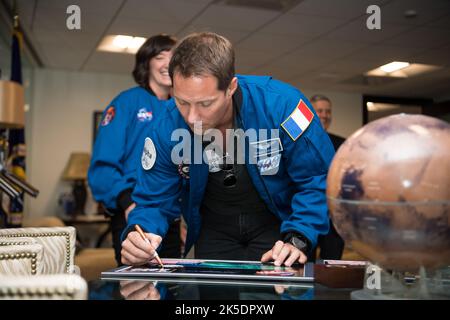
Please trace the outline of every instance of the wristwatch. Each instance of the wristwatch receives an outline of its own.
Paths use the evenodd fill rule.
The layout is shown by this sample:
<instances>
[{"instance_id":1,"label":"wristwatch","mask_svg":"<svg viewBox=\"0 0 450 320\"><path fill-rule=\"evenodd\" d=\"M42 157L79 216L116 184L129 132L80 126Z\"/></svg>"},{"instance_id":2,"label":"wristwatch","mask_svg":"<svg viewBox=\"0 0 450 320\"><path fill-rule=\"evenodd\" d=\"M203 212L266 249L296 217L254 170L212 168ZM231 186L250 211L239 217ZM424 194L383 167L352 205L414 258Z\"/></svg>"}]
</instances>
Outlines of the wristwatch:
<instances>
[{"instance_id":1,"label":"wristwatch","mask_svg":"<svg viewBox=\"0 0 450 320\"><path fill-rule=\"evenodd\" d=\"M301 251L306 254L308 254L310 246L309 243L308 239L302 235L298 233L294 233L292 232L287 234L284 238L284 242L292 244L295 247Z\"/></svg>"}]
</instances>

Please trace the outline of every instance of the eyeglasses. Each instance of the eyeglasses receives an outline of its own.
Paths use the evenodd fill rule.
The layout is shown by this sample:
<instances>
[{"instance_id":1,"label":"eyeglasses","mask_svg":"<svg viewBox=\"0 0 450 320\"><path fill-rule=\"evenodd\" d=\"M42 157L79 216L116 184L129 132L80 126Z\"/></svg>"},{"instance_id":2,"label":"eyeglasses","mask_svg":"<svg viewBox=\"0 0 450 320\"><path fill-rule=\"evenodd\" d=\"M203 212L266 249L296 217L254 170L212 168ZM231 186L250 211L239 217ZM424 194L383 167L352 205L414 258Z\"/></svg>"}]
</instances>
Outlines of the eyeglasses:
<instances>
[{"instance_id":1,"label":"eyeglasses","mask_svg":"<svg viewBox=\"0 0 450 320\"><path fill-rule=\"evenodd\" d=\"M235 187L237 180L234 170L234 165L225 163L220 166L221 170L225 172L223 182L224 187L229 188Z\"/></svg>"}]
</instances>

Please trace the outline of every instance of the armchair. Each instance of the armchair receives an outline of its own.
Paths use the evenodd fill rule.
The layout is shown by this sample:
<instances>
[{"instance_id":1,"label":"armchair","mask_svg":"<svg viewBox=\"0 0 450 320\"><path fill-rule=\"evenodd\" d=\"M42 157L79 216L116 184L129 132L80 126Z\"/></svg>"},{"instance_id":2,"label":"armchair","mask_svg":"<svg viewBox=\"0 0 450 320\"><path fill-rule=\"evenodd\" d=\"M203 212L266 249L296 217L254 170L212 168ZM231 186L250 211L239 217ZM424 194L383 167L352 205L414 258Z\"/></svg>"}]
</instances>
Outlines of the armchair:
<instances>
[{"instance_id":1,"label":"armchair","mask_svg":"<svg viewBox=\"0 0 450 320\"><path fill-rule=\"evenodd\" d=\"M37 275L32 277L28 276L4 276L0 275L0 300L9 299L30 299L37 300L41 299L50 300L83 300L87 299L87 284L85 280L79 276L74 274L56 274L52 275Z\"/></svg>"},{"instance_id":2,"label":"armchair","mask_svg":"<svg viewBox=\"0 0 450 320\"><path fill-rule=\"evenodd\" d=\"M0 275L7 275L11 274L22 275L32 275L41 274L43 269L43 247L35 239L18 237L16 238L0 238Z\"/></svg>"},{"instance_id":3,"label":"armchair","mask_svg":"<svg viewBox=\"0 0 450 320\"><path fill-rule=\"evenodd\" d=\"M34 239L42 248L42 252L38 255L38 250L35 246L36 259L41 255L43 260L42 273L43 274L74 273L75 239L75 228L71 227L48 227L46 228L22 228L0 229L0 238L5 239L9 239L10 242L21 242L17 240L24 237ZM29 251L19 250L19 247L24 247L31 246L31 244L10 246L7 250L13 250L14 256L19 253L20 255ZM15 271L13 274L17 274Z\"/></svg>"},{"instance_id":4,"label":"armchair","mask_svg":"<svg viewBox=\"0 0 450 320\"><path fill-rule=\"evenodd\" d=\"M31 218L24 219L23 224L24 228L16 229L0 229L0 238L5 239L3 233L8 233L7 239L12 240L18 240L20 235L26 234L31 235L30 230L39 231L42 233L48 233L55 230L69 230L68 242L66 236L61 236L57 237L59 245L57 245L59 253L54 253L55 245L51 243L50 236L39 236L33 239L38 243L43 245L43 256L45 268L41 273L67 273L67 269L72 272L76 269L86 281L94 280L99 278L102 271L113 268L117 266L114 256L114 250L111 248L84 248L75 254L76 233L74 227L63 227L64 223L60 218L52 216L43 216L45 217ZM67 256L69 260L69 269L65 265ZM57 256L58 263L51 261L56 259L52 256ZM67 242L69 245L69 251L67 251Z\"/></svg>"}]
</instances>

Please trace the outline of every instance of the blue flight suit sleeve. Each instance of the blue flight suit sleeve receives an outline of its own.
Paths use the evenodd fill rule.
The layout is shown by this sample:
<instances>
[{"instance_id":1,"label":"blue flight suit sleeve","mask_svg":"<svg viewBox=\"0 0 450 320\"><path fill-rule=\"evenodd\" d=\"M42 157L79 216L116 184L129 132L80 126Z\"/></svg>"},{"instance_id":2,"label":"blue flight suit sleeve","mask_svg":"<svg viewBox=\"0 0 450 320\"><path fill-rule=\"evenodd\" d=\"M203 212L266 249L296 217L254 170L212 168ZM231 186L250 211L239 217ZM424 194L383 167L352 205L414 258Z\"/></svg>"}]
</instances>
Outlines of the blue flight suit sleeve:
<instances>
[{"instance_id":1,"label":"blue flight suit sleeve","mask_svg":"<svg viewBox=\"0 0 450 320\"><path fill-rule=\"evenodd\" d=\"M111 103L105 110L102 118L102 122L99 127L95 143L90 166L88 173L88 182L95 200L104 204L107 209L124 210L131 202L131 191L134 185L134 179L124 173L124 162L126 158L126 147L130 118L132 114L128 100L119 95ZM107 124L104 120L107 112L110 107L114 107L114 116ZM128 195L128 201L121 201L121 195Z\"/></svg>"},{"instance_id":2,"label":"blue flight suit sleeve","mask_svg":"<svg viewBox=\"0 0 450 320\"><path fill-rule=\"evenodd\" d=\"M164 238L170 223L181 216L181 201L182 179L178 172L177 167L171 162L171 152L172 148L170 138L171 130L165 130L164 122L164 118L161 118L159 123L149 128L147 137L151 139L154 145L156 152L156 159L154 165L149 170L145 170L141 164L137 170L137 182L132 195L132 199L136 204L136 208L132 210L128 218L128 225L122 235L122 239L125 239L127 234L131 231L135 224L139 224L146 232L157 234Z\"/></svg>"},{"instance_id":3,"label":"blue flight suit sleeve","mask_svg":"<svg viewBox=\"0 0 450 320\"><path fill-rule=\"evenodd\" d=\"M322 127L319 120L307 98L297 89L293 88L280 98L283 112L278 120L280 124L289 117L302 98L314 115L313 120L303 134L294 141L281 126L279 135L283 145L283 160L287 173L295 185L296 191L291 201L292 214L281 225L281 233L286 234L290 232L296 232L301 234L309 240L312 248L316 248L318 235L328 233L329 225L328 208L326 198L326 182L328 169L334 154L333 146L328 136ZM277 82L272 81L273 86L278 86Z\"/></svg>"}]
</instances>

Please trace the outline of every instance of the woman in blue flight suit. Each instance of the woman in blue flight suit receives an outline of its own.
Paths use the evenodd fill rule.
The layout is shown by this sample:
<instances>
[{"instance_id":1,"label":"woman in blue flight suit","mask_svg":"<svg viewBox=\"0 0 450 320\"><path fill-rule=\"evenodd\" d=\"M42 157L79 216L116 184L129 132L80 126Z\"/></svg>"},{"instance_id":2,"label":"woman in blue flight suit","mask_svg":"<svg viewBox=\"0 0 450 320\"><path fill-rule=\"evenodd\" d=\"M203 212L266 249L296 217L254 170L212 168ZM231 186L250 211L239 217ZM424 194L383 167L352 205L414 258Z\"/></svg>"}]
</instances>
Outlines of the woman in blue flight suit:
<instances>
[{"instance_id":1,"label":"woman in blue flight suit","mask_svg":"<svg viewBox=\"0 0 450 320\"><path fill-rule=\"evenodd\" d=\"M133 76L138 85L119 94L108 106L105 110L95 143L91 163L88 174L88 180L94 198L106 208L106 213L110 215L114 249L117 263L121 265L121 243L120 236L126 225L128 214L135 206L131 194L136 183L136 170L139 165L145 137L144 132L154 121L164 109L168 101L171 82L168 72L168 65L172 55L171 50L176 43L175 39L167 35L157 35L148 39L140 48L136 55L136 61ZM171 225L169 237L165 239L160 254L164 257L180 257L180 244L179 219Z\"/></svg>"}]
</instances>

